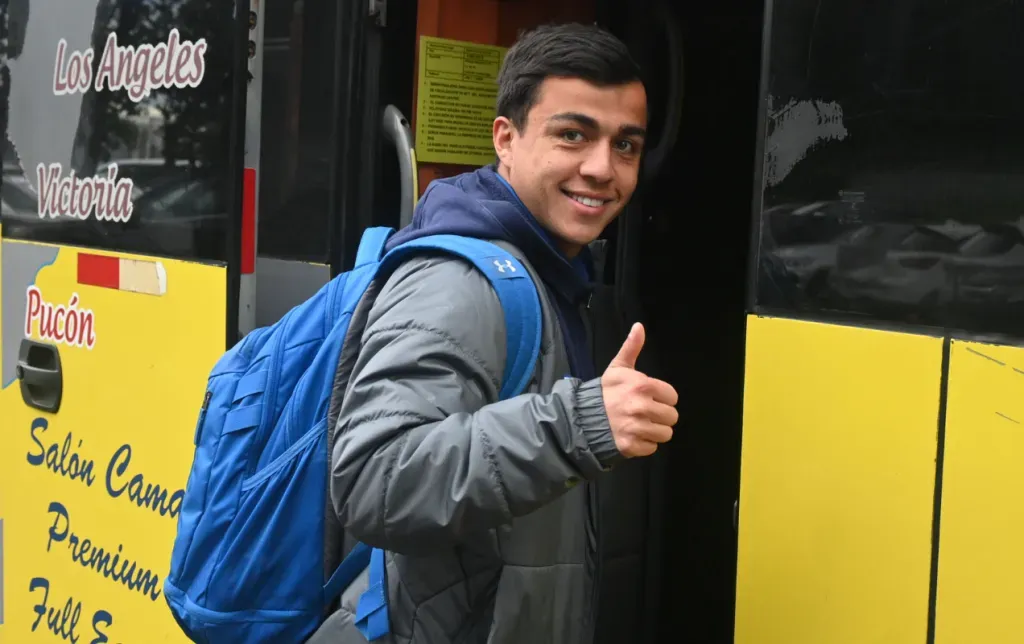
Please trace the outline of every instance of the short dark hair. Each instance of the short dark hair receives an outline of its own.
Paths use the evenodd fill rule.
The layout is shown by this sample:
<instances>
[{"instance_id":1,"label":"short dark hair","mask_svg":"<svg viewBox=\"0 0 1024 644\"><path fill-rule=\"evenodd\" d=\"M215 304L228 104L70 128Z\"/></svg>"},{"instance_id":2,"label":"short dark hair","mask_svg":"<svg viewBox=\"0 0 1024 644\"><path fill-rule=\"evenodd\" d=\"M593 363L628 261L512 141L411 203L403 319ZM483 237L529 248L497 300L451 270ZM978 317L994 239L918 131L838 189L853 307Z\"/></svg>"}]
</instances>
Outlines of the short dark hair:
<instances>
[{"instance_id":1,"label":"short dark hair","mask_svg":"<svg viewBox=\"0 0 1024 644\"><path fill-rule=\"evenodd\" d=\"M539 88L545 79L552 77L577 78L602 87L621 85L642 81L641 69L631 56L625 44L611 33L596 25L575 23L544 25L523 33L507 53L498 77L497 115L508 118L518 130L524 129L530 109L535 105Z\"/></svg>"}]
</instances>

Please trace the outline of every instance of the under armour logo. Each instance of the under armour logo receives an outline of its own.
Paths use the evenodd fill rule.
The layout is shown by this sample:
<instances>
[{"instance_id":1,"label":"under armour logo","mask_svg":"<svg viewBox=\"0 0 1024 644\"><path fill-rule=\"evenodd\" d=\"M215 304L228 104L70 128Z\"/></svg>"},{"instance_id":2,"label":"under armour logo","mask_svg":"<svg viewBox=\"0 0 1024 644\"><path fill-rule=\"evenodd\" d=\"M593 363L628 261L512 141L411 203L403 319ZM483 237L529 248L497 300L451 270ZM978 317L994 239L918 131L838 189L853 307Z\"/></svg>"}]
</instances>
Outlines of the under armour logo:
<instances>
[{"instance_id":1,"label":"under armour logo","mask_svg":"<svg viewBox=\"0 0 1024 644\"><path fill-rule=\"evenodd\" d=\"M492 263L495 265L499 272L504 273L506 269L510 272L516 272L516 269L512 263L512 261L507 259L503 261L495 259Z\"/></svg>"}]
</instances>

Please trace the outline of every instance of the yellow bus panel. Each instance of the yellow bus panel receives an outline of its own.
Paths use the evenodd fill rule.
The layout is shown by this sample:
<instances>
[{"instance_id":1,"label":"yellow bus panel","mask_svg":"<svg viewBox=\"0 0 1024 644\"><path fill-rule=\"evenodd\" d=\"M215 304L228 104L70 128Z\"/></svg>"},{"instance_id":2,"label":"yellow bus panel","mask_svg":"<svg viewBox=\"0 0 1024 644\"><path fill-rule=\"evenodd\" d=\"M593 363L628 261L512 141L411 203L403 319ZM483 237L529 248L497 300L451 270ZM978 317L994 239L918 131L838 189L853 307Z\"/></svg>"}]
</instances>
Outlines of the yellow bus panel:
<instances>
[{"instance_id":1,"label":"yellow bus panel","mask_svg":"<svg viewBox=\"0 0 1024 644\"><path fill-rule=\"evenodd\" d=\"M1024 491L1024 349L957 341L951 347L942 490L936 616L936 644L962 644L1023 642L1020 607L1024 604L1024 505L1021 501Z\"/></svg>"},{"instance_id":2,"label":"yellow bus panel","mask_svg":"<svg viewBox=\"0 0 1024 644\"><path fill-rule=\"evenodd\" d=\"M735 643L741 644L920 644L926 637L938 419L943 341L937 338L793 320L748 317L740 509Z\"/></svg>"},{"instance_id":3,"label":"yellow bus panel","mask_svg":"<svg viewBox=\"0 0 1024 644\"><path fill-rule=\"evenodd\" d=\"M57 413L45 413L23 403L19 381L6 372L0 397L3 443L0 453L4 563L4 642L19 643L61 638L83 642L186 642L167 608L163 591L181 500L193 454L193 430L209 370L224 350L226 315L226 271L224 267L5 240L4 245L4 334L6 366L25 335L58 348L63 374L63 397ZM12 337L9 324L21 329Z\"/></svg>"}]
</instances>

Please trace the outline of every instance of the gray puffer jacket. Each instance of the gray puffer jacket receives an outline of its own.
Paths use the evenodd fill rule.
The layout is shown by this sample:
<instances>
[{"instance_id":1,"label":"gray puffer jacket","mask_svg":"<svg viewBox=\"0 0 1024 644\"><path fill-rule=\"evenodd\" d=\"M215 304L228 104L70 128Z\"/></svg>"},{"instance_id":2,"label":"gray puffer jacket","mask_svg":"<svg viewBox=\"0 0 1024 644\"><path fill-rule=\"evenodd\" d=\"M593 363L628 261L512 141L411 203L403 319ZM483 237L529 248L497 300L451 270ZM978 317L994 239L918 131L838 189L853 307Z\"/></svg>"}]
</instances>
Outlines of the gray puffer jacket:
<instances>
[{"instance_id":1,"label":"gray puffer jacket","mask_svg":"<svg viewBox=\"0 0 1024 644\"><path fill-rule=\"evenodd\" d=\"M604 408L600 379L584 382L568 377L569 363L549 294L540 287L544 318L541 354L527 394L497 402L505 360L505 332L501 305L487 279L468 263L449 257L427 256L407 260L376 293L373 286L351 325L363 329L360 352L348 377L338 379L345 391L336 426L331 495L351 546L355 539L388 551L387 572L392 637L386 642L424 644L577 644L642 641L645 566L643 546L648 519L643 459L625 462L616 449ZM344 593L341 604L311 641L352 644L366 642L352 623L359 596L368 587L365 574ZM617 331L591 335L605 346L596 351L600 371L625 337ZM542 283L517 249L501 244L525 263L538 284Z\"/></svg>"}]
</instances>

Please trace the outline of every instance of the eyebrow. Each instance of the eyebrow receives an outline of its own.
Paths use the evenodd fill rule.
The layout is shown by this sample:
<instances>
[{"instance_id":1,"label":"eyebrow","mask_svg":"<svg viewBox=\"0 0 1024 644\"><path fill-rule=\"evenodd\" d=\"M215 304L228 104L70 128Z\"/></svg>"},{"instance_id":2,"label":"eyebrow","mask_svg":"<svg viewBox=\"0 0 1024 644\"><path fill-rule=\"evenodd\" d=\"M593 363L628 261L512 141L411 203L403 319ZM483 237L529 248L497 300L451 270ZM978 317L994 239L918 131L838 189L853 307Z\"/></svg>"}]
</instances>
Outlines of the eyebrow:
<instances>
[{"instance_id":1,"label":"eyebrow","mask_svg":"<svg viewBox=\"0 0 1024 644\"><path fill-rule=\"evenodd\" d=\"M552 121L565 121L574 122L591 129L599 130L600 126L596 119L585 114L573 112L565 112L553 115L549 120ZM620 136L633 136L642 138L646 138L646 129L637 125L624 125L619 130Z\"/></svg>"}]
</instances>

